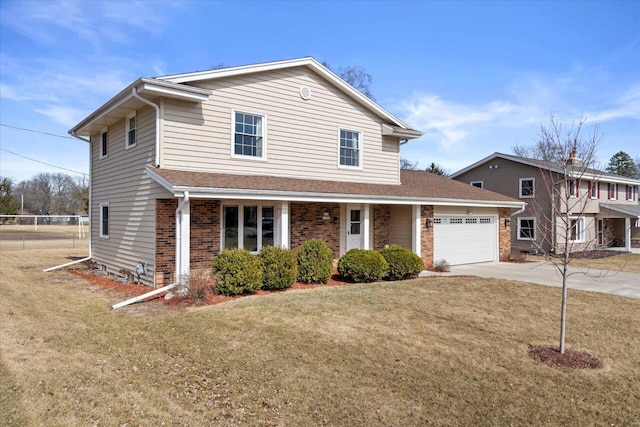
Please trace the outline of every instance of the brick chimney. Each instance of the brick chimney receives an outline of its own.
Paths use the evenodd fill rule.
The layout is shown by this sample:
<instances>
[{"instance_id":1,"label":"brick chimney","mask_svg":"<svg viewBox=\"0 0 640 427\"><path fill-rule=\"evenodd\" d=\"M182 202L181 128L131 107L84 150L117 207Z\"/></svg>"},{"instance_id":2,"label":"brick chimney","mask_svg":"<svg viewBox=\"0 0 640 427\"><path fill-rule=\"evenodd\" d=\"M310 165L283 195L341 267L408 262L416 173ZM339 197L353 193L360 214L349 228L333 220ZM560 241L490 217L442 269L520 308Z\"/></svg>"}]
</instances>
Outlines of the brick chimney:
<instances>
[{"instance_id":1,"label":"brick chimney","mask_svg":"<svg viewBox=\"0 0 640 427\"><path fill-rule=\"evenodd\" d=\"M567 165L570 166L578 167L582 165L582 159L576 157L576 152L574 151L573 150L570 154L570 155L566 162L567 162Z\"/></svg>"}]
</instances>

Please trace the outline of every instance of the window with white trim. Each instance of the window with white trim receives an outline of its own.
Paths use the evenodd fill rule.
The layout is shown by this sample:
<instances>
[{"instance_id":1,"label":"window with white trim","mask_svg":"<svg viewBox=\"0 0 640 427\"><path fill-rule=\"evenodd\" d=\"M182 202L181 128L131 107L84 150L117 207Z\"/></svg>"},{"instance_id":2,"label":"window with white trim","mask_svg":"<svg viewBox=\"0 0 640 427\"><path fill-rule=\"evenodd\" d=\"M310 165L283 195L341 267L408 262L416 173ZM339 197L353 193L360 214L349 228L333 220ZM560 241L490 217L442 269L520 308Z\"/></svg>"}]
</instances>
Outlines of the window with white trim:
<instances>
[{"instance_id":1,"label":"window with white trim","mask_svg":"<svg viewBox=\"0 0 640 427\"><path fill-rule=\"evenodd\" d=\"M361 168L362 166L362 133L358 131L347 130L345 129L339 129L339 166Z\"/></svg>"},{"instance_id":2,"label":"window with white trim","mask_svg":"<svg viewBox=\"0 0 640 427\"><path fill-rule=\"evenodd\" d=\"M535 197L535 178L520 178L519 181L519 198L531 198Z\"/></svg>"},{"instance_id":3,"label":"window with white trim","mask_svg":"<svg viewBox=\"0 0 640 427\"><path fill-rule=\"evenodd\" d=\"M471 185L478 188L483 188L483 181L471 181L470 184Z\"/></svg>"},{"instance_id":4,"label":"window with white trim","mask_svg":"<svg viewBox=\"0 0 640 427\"><path fill-rule=\"evenodd\" d=\"M222 226L222 249L239 248L243 248L253 252L258 252L263 246L274 246L274 214L275 210L273 205L241 204L235 204L231 205L223 205Z\"/></svg>"},{"instance_id":5,"label":"window with white trim","mask_svg":"<svg viewBox=\"0 0 640 427\"><path fill-rule=\"evenodd\" d=\"M608 198L611 200L616 200L617 198L617 184L615 183L610 183L608 184L609 188L608 193L609 193Z\"/></svg>"},{"instance_id":6,"label":"window with white trim","mask_svg":"<svg viewBox=\"0 0 640 427\"><path fill-rule=\"evenodd\" d=\"M136 137L137 121L137 116L135 112L127 116L126 121L126 143L125 148L127 149L135 146L137 141Z\"/></svg>"},{"instance_id":7,"label":"window with white trim","mask_svg":"<svg viewBox=\"0 0 640 427\"><path fill-rule=\"evenodd\" d=\"M266 120L266 116L257 114L252 114L233 110L232 112L233 120L233 141L232 156L260 159L266 158L266 139L265 134Z\"/></svg>"},{"instance_id":8,"label":"window with white trim","mask_svg":"<svg viewBox=\"0 0 640 427\"><path fill-rule=\"evenodd\" d=\"M593 182L593 181L589 183L590 187L590 198L593 199L598 199L599 197L599 182Z\"/></svg>"},{"instance_id":9,"label":"window with white trim","mask_svg":"<svg viewBox=\"0 0 640 427\"><path fill-rule=\"evenodd\" d=\"M106 128L101 134L100 139L100 158L104 158L107 157L108 153L108 131Z\"/></svg>"},{"instance_id":10,"label":"window with white trim","mask_svg":"<svg viewBox=\"0 0 640 427\"><path fill-rule=\"evenodd\" d=\"M634 188L636 187L629 185L627 185L626 188L626 197L627 201L633 201L634 199Z\"/></svg>"},{"instance_id":11,"label":"window with white trim","mask_svg":"<svg viewBox=\"0 0 640 427\"><path fill-rule=\"evenodd\" d=\"M517 236L518 240L536 240L536 218L532 217L519 217L517 225Z\"/></svg>"},{"instance_id":12,"label":"window with white trim","mask_svg":"<svg viewBox=\"0 0 640 427\"><path fill-rule=\"evenodd\" d=\"M575 180L570 180L568 181L569 191L569 196L572 197L576 197L577 195L577 184Z\"/></svg>"},{"instance_id":13,"label":"window with white trim","mask_svg":"<svg viewBox=\"0 0 640 427\"><path fill-rule=\"evenodd\" d=\"M109 238L109 203L101 203L100 206L100 238Z\"/></svg>"},{"instance_id":14,"label":"window with white trim","mask_svg":"<svg viewBox=\"0 0 640 427\"><path fill-rule=\"evenodd\" d=\"M580 243L585 241L585 217L574 217L570 219L569 241Z\"/></svg>"}]
</instances>

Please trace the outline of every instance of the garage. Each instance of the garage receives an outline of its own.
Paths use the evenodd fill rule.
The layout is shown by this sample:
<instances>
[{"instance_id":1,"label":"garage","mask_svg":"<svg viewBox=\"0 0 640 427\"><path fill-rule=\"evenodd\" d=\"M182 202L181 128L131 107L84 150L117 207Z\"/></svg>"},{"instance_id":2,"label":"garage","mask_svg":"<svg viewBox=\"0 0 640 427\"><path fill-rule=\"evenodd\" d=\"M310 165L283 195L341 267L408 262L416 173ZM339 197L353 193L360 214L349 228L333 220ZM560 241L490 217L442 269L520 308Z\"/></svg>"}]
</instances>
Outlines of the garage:
<instances>
[{"instance_id":1,"label":"garage","mask_svg":"<svg viewBox=\"0 0 640 427\"><path fill-rule=\"evenodd\" d=\"M498 261L498 245L497 216L435 216L434 221L434 261L445 260L451 265L455 265L484 262Z\"/></svg>"}]
</instances>

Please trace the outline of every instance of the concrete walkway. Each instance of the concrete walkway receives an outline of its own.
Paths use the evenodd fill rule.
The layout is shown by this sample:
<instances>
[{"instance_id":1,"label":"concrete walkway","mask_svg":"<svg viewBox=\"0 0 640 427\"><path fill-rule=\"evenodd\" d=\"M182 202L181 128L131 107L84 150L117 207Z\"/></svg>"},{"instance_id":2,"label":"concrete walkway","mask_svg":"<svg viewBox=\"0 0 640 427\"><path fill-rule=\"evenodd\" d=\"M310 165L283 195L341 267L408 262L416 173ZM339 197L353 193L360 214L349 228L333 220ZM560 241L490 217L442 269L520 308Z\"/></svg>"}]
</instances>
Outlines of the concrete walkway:
<instances>
[{"instance_id":1,"label":"concrete walkway","mask_svg":"<svg viewBox=\"0 0 640 427\"><path fill-rule=\"evenodd\" d=\"M497 262L452 266L450 273L434 273L432 274L451 276L464 275L529 282L549 286L561 287L561 277L554 266L543 261L524 263L507 263ZM590 269L589 273L593 275L601 275L602 277L592 277L582 274L573 274L568 279L568 289L575 289L606 293L640 299L640 274L636 273L616 272ZM569 266L570 272L586 272L587 269Z\"/></svg>"}]
</instances>

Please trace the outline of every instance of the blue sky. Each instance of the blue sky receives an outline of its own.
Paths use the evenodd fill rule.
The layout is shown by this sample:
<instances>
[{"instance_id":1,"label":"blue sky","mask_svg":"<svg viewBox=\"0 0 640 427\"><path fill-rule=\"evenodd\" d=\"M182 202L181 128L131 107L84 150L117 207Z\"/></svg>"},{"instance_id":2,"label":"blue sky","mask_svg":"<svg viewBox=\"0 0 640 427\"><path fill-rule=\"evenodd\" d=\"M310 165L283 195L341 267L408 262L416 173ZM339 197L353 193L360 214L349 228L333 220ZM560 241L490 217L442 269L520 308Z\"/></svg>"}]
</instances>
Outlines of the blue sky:
<instances>
[{"instance_id":1,"label":"blue sky","mask_svg":"<svg viewBox=\"0 0 640 427\"><path fill-rule=\"evenodd\" d=\"M549 111L566 123L583 114L589 126L597 123L604 139L597 153L603 165L620 149L635 157L640 157L640 1L503 2L400 2L366 1L338 2L196 1L192 2L4 1L0 2L0 124L0 174L21 181L41 172L67 172L11 154L18 154L78 172L88 172L88 146L84 142L15 129L10 126L61 135L141 75L147 77L208 69L218 64L235 65L311 56L336 68L354 65L363 66L373 77L372 90L379 104L426 135L403 146L402 156L426 166L433 161L453 172L496 151L509 152L514 145L532 145Z\"/></svg>"}]
</instances>

